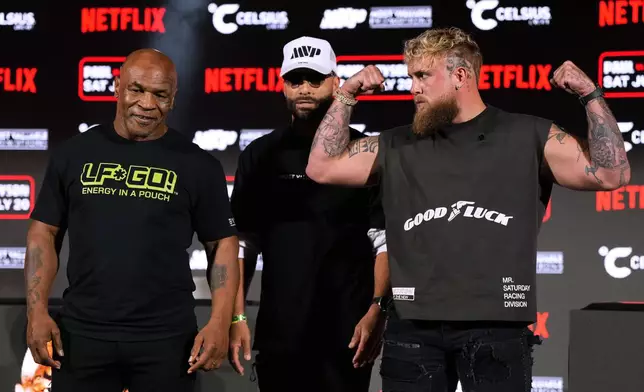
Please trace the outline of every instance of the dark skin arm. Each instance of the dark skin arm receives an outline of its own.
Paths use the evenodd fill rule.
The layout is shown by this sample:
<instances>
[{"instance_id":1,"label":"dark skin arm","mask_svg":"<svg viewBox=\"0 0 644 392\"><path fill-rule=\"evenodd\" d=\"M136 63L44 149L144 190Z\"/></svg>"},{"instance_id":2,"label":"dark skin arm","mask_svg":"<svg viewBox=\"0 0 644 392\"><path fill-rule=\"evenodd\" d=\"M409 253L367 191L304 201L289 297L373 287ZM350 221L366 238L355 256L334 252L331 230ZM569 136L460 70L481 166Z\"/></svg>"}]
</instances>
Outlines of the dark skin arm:
<instances>
[{"instance_id":1,"label":"dark skin arm","mask_svg":"<svg viewBox=\"0 0 644 392\"><path fill-rule=\"evenodd\" d=\"M210 320L197 336L191 352L189 373L201 368L207 371L218 368L225 357L228 350L229 329L232 321L234 305L240 282L240 272L237 258L239 248L237 236L233 236L216 241L206 242L204 246L208 260L207 278L212 295L212 307Z\"/></svg>"},{"instance_id":2,"label":"dark skin arm","mask_svg":"<svg viewBox=\"0 0 644 392\"><path fill-rule=\"evenodd\" d=\"M60 362L53 360L47 349L47 343L52 340L54 348L60 356L64 355L59 329L49 314L48 307L48 297L58 269L58 254L61 231L56 227L37 221L32 221L27 234L27 247L24 270L26 293L28 326L27 331L27 342L36 363L53 367L60 368Z\"/></svg>"}]
</instances>

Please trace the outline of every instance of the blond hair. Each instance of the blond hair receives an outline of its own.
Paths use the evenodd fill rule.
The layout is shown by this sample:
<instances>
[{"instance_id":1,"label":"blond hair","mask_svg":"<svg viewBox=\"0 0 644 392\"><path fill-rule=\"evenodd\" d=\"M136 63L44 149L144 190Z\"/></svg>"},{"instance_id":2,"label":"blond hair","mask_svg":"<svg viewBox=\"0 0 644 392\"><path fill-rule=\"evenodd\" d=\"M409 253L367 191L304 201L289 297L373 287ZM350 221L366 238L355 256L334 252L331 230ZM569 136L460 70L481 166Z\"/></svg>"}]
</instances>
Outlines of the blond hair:
<instances>
[{"instance_id":1,"label":"blond hair","mask_svg":"<svg viewBox=\"0 0 644 392\"><path fill-rule=\"evenodd\" d=\"M450 62L453 70L455 66L464 66L474 73L478 82L480 70L482 63L482 55L478 45L469 35L459 28L451 27L452 28L431 29L424 32L418 36L405 42L404 47L404 52L405 62L426 58L430 58L432 61L437 58L442 58L455 57L460 60Z\"/></svg>"}]
</instances>

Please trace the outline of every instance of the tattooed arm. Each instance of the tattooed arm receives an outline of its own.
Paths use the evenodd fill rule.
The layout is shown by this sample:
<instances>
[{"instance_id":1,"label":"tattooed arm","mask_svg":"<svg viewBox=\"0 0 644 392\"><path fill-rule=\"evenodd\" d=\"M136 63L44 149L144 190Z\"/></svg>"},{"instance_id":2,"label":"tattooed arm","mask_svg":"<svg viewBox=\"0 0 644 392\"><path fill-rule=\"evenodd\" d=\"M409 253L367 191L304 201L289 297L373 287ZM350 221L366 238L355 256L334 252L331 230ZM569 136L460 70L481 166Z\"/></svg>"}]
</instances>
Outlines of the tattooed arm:
<instances>
[{"instance_id":1,"label":"tattooed arm","mask_svg":"<svg viewBox=\"0 0 644 392\"><path fill-rule=\"evenodd\" d=\"M600 96L592 99L585 105L588 124L588 137L584 140L571 136L556 126L552 125L544 150L544 159L554 180L560 185L568 188L580 190L611 190L624 186L630 182L631 172L622 136L616 121L605 100ZM566 61L554 71L550 84L578 97L586 97L597 89L591 79L571 61Z\"/></svg>"},{"instance_id":2,"label":"tattooed arm","mask_svg":"<svg viewBox=\"0 0 644 392\"><path fill-rule=\"evenodd\" d=\"M65 232L56 227L34 220L30 224L27 236L27 246L24 270L25 280L28 324L27 331L27 342L36 363L59 368L61 363L53 360L47 349L47 343L51 340L58 355L63 356L63 349L59 329L49 314L48 305L48 297L58 269L58 253L61 241L60 235Z\"/></svg>"},{"instance_id":3,"label":"tattooed arm","mask_svg":"<svg viewBox=\"0 0 644 392\"><path fill-rule=\"evenodd\" d=\"M240 282L240 270L238 260L238 238L234 236L215 241L204 243L208 260L208 273L207 278L212 295L212 302L211 321L221 322L228 326L232 320L235 301L238 294Z\"/></svg>"},{"instance_id":4,"label":"tattooed arm","mask_svg":"<svg viewBox=\"0 0 644 392\"><path fill-rule=\"evenodd\" d=\"M555 125L551 127L545 147L544 156L550 171L556 183L567 188L579 190L613 190L629 183L631 175L631 171L622 136L615 119L603 98L599 97L589 102L586 108L588 124L588 138L585 140L571 135Z\"/></svg>"},{"instance_id":5,"label":"tattooed arm","mask_svg":"<svg viewBox=\"0 0 644 392\"><path fill-rule=\"evenodd\" d=\"M377 169L378 137L368 137L356 140L350 142L349 122L353 107L336 99L332 104L320 124L314 137L311 148L306 174L313 180L319 183L362 186L368 183ZM365 68L347 80L338 92L349 101L359 94L372 93L380 88L384 80L379 70L374 65Z\"/></svg>"}]
</instances>

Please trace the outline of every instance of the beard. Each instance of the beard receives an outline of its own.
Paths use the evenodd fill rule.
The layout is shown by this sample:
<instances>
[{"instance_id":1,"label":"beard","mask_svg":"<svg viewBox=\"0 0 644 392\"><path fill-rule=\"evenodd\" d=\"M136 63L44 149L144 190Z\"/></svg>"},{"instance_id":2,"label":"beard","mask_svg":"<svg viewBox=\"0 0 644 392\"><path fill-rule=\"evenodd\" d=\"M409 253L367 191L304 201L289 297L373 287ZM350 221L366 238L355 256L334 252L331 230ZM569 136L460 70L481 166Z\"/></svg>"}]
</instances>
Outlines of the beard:
<instances>
[{"instance_id":1,"label":"beard","mask_svg":"<svg viewBox=\"0 0 644 392\"><path fill-rule=\"evenodd\" d=\"M292 113L296 120L305 121L321 120L328 110L333 101L333 96L318 99L311 98L296 100L286 99L287 108ZM309 109L297 109L296 104L301 101L314 103L313 107Z\"/></svg>"},{"instance_id":2,"label":"beard","mask_svg":"<svg viewBox=\"0 0 644 392\"><path fill-rule=\"evenodd\" d=\"M416 135L422 136L433 135L439 130L451 124L458 113L458 108L456 99L453 95L439 98L437 102L432 104L426 103L417 108L413 119L412 130Z\"/></svg>"}]
</instances>

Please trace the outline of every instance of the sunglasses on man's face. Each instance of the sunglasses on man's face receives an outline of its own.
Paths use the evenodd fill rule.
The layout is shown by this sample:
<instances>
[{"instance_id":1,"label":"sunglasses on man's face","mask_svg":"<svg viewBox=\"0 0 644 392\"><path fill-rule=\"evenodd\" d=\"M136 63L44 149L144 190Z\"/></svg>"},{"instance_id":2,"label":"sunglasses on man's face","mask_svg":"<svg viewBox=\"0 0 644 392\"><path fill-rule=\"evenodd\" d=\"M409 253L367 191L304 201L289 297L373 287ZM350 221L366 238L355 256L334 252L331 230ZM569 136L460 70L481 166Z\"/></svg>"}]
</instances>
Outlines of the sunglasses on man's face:
<instances>
[{"instance_id":1,"label":"sunglasses on man's face","mask_svg":"<svg viewBox=\"0 0 644 392\"><path fill-rule=\"evenodd\" d=\"M332 74L324 75L319 73L313 72L290 72L284 76L284 82L290 86L288 87L296 88L300 86L305 82L309 84L312 87L316 88L320 86L326 79L332 76Z\"/></svg>"}]
</instances>

